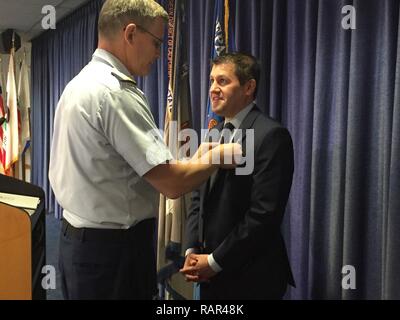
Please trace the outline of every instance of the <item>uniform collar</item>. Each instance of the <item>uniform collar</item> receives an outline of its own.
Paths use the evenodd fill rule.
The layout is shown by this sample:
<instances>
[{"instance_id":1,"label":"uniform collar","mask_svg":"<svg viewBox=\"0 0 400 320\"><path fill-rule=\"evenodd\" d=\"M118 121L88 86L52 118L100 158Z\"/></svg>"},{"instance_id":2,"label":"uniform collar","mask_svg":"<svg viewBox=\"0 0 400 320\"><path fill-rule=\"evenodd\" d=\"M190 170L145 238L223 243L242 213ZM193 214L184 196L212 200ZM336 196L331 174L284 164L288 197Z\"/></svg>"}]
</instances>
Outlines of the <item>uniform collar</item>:
<instances>
[{"instance_id":1,"label":"uniform collar","mask_svg":"<svg viewBox=\"0 0 400 320\"><path fill-rule=\"evenodd\" d=\"M93 55L93 60L95 60L103 62L109 65L114 68L112 74L120 80L122 81L133 82L136 86L136 82L133 77L129 72L127 68L124 65L119 59L109 52L103 49L96 49Z\"/></svg>"}]
</instances>

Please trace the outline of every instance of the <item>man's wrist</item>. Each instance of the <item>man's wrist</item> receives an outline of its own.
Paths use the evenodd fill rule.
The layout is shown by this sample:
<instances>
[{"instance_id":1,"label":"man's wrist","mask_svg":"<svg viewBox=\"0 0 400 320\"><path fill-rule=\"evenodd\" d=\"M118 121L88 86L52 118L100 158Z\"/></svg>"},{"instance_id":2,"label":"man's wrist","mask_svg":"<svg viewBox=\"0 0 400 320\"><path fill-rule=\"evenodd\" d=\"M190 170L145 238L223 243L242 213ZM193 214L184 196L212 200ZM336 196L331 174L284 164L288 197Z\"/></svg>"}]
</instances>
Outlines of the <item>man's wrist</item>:
<instances>
[{"instance_id":1,"label":"man's wrist","mask_svg":"<svg viewBox=\"0 0 400 320\"><path fill-rule=\"evenodd\" d=\"M207 258L208 262L209 265L212 270L217 273L223 270L222 269L220 266L215 260L213 256L213 254L209 254Z\"/></svg>"}]
</instances>

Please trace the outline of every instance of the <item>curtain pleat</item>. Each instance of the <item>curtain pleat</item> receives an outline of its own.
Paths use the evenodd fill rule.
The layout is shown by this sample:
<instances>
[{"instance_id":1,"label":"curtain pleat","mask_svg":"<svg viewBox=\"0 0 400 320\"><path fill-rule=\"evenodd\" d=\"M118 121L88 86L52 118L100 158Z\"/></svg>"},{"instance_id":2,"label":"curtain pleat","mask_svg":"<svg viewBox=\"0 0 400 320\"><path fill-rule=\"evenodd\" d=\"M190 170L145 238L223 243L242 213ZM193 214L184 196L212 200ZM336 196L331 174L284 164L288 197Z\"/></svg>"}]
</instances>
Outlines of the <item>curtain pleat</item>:
<instances>
[{"instance_id":1,"label":"curtain pleat","mask_svg":"<svg viewBox=\"0 0 400 320\"><path fill-rule=\"evenodd\" d=\"M71 80L90 59L97 44L97 21L102 1L95 0L77 10L57 24L55 30L47 31L32 41L32 169L32 182L42 187L46 194L46 205L49 211L55 213L56 217L61 217L61 210L55 199L48 180L48 170L54 114L58 100L67 83Z\"/></svg>"}]
</instances>

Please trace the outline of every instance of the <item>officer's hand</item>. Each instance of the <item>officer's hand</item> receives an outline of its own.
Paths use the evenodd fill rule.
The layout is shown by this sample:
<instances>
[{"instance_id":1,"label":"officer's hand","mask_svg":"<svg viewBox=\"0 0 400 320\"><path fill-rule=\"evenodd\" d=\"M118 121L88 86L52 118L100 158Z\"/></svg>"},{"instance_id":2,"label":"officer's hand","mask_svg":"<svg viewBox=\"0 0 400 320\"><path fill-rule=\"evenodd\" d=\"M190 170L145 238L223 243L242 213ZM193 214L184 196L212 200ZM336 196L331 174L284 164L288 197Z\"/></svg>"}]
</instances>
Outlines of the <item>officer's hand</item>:
<instances>
[{"instance_id":1,"label":"officer's hand","mask_svg":"<svg viewBox=\"0 0 400 320\"><path fill-rule=\"evenodd\" d=\"M196 152L192 158L193 161L199 160L206 155L209 151L218 146L219 146L219 143L215 142L203 142L198 148Z\"/></svg>"}]
</instances>

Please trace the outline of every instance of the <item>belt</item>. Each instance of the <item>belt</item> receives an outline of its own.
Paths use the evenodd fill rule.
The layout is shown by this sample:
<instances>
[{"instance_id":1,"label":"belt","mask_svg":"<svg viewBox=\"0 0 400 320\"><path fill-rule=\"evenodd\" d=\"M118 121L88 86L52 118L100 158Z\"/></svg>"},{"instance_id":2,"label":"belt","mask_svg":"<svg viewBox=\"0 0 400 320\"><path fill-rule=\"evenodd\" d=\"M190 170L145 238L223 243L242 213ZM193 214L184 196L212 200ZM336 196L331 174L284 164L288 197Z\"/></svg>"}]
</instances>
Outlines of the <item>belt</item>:
<instances>
[{"instance_id":1,"label":"belt","mask_svg":"<svg viewBox=\"0 0 400 320\"><path fill-rule=\"evenodd\" d=\"M63 235L70 239L73 239L81 241L102 241L106 242L111 241L117 241L119 242L130 241L138 239L141 241L146 241L146 239L152 239L155 231L155 218L147 219L140 222L134 226L128 229L107 229L85 228L76 228L70 224L67 220L63 219L62 224L61 230Z\"/></svg>"}]
</instances>

